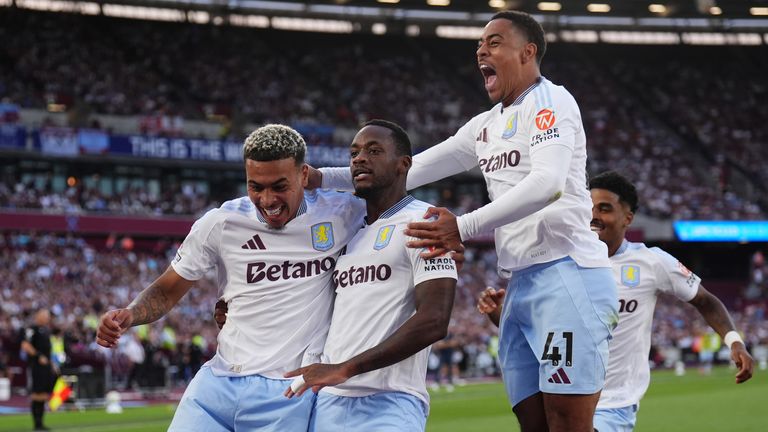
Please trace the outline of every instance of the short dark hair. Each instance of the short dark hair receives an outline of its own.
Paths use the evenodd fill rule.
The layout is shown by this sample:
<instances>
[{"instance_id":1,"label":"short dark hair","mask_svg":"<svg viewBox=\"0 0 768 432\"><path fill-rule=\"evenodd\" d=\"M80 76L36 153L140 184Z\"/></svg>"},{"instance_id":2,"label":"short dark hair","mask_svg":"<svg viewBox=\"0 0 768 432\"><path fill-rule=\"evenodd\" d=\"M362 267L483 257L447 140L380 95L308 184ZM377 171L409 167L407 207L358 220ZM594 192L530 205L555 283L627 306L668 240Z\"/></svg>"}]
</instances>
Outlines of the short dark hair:
<instances>
[{"instance_id":1,"label":"short dark hair","mask_svg":"<svg viewBox=\"0 0 768 432\"><path fill-rule=\"evenodd\" d=\"M295 130L289 126L277 124L268 124L257 129L250 134L245 140L243 148L244 159L250 159L256 161L272 161L290 158L294 158L297 165L301 165L304 161L306 150L306 144L302 136Z\"/></svg>"},{"instance_id":2,"label":"short dark hair","mask_svg":"<svg viewBox=\"0 0 768 432\"><path fill-rule=\"evenodd\" d=\"M633 213L637 211L638 205L638 197L636 188L627 178L614 171L607 171L596 176L590 179L589 184L589 189L604 189L614 193L618 196L620 201L628 205Z\"/></svg>"},{"instance_id":3,"label":"short dark hair","mask_svg":"<svg viewBox=\"0 0 768 432\"><path fill-rule=\"evenodd\" d=\"M373 119L364 123L363 127L368 126L377 126L386 128L390 130L396 149L398 156L412 156L412 146L408 135L402 127L395 123L390 121L379 119Z\"/></svg>"},{"instance_id":4,"label":"short dark hair","mask_svg":"<svg viewBox=\"0 0 768 432\"><path fill-rule=\"evenodd\" d=\"M524 34L528 42L536 44L537 50L536 56L537 64L540 65L546 51L547 45L543 28L530 14L518 11L502 11L495 14L491 19L491 21L498 19L505 19L509 21L519 30Z\"/></svg>"}]
</instances>

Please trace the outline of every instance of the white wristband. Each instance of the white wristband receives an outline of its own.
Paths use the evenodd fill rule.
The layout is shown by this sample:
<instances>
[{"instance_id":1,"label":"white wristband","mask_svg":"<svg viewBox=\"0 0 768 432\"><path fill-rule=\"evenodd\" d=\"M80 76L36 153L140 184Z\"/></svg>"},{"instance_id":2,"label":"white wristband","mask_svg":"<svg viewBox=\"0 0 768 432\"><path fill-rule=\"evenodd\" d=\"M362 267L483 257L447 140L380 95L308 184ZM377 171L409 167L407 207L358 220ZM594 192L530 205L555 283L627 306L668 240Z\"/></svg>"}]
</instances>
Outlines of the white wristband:
<instances>
[{"instance_id":1,"label":"white wristband","mask_svg":"<svg viewBox=\"0 0 768 432\"><path fill-rule=\"evenodd\" d=\"M731 348L733 343L737 342L741 342L743 345L743 341L741 337L738 332L734 331L730 331L725 335L724 339L724 343L730 348Z\"/></svg>"},{"instance_id":2,"label":"white wristband","mask_svg":"<svg viewBox=\"0 0 768 432\"><path fill-rule=\"evenodd\" d=\"M291 390L295 393L305 384L305 382L303 378L303 375L300 375L293 380L290 386Z\"/></svg>"}]
</instances>

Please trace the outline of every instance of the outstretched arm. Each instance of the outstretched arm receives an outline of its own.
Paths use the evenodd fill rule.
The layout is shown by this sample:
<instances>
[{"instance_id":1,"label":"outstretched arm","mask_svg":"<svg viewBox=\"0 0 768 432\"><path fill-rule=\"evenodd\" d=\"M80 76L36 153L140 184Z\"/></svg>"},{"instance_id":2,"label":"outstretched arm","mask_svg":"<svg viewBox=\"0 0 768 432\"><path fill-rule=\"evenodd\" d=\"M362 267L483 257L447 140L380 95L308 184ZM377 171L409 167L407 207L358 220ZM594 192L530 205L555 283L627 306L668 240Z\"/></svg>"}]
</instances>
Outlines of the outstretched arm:
<instances>
[{"instance_id":1,"label":"outstretched arm","mask_svg":"<svg viewBox=\"0 0 768 432\"><path fill-rule=\"evenodd\" d=\"M517 221L538 211L558 200L564 191L573 151L568 146L552 145L537 151L531 155L532 168L530 173L519 183L490 203L470 213L457 217L445 208L430 208L425 217L439 216L435 222L411 222L405 232L409 236L417 237L419 240L409 242L408 246L416 248L427 247L436 248L434 252L425 253L423 258L432 258L455 247L459 242L468 240L482 233L490 232L499 227Z\"/></svg>"},{"instance_id":2,"label":"outstretched arm","mask_svg":"<svg viewBox=\"0 0 768 432\"><path fill-rule=\"evenodd\" d=\"M737 331L727 310L721 301L702 286L699 286L697 294L689 303L696 307L699 312L705 320L719 335L725 339L726 334ZM747 351L744 343L740 341L736 341L731 344L731 357L739 369L736 376L736 382L741 383L750 379L753 373L753 359Z\"/></svg>"},{"instance_id":3,"label":"outstretched arm","mask_svg":"<svg viewBox=\"0 0 768 432\"><path fill-rule=\"evenodd\" d=\"M108 348L114 347L122 334L130 327L156 321L167 313L189 290L194 283L181 277L173 268L169 267L163 274L138 295L136 299L126 308L109 311L102 316L97 332L97 343Z\"/></svg>"},{"instance_id":4,"label":"outstretched arm","mask_svg":"<svg viewBox=\"0 0 768 432\"><path fill-rule=\"evenodd\" d=\"M468 170L477 165L477 158L474 152L475 141L473 121L471 121L457 131L455 135L436 145L414 156L412 166L408 173L406 187L408 191L421 186ZM320 168L316 173L310 171L309 185L317 187L318 181L325 188L353 191L352 177L349 167Z\"/></svg>"},{"instance_id":5,"label":"outstretched arm","mask_svg":"<svg viewBox=\"0 0 768 432\"><path fill-rule=\"evenodd\" d=\"M376 346L342 363L336 364L314 364L287 373L285 377L293 377L303 375L304 384L295 389L289 387L284 394L288 397L300 396L310 387L315 393L325 386L333 386L344 382L354 376L395 364L417 353L444 338L447 332L455 294L456 279L440 278L422 282L415 287L415 295L416 313L389 337Z\"/></svg>"}]
</instances>

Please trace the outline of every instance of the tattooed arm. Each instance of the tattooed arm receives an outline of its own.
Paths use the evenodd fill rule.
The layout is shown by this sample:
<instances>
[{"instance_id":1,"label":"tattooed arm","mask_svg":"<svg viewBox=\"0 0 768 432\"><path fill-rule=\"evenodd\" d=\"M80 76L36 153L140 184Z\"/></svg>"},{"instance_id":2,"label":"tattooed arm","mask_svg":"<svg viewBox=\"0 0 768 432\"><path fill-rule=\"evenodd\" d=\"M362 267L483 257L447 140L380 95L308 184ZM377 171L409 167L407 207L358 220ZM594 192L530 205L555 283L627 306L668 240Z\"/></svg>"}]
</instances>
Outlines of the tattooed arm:
<instances>
[{"instance_id":1,"label":"tattooed arm","mask_svg":"<svg viewBox=\"0 0 768 432\"><path fill-rule=\"evenodd\" d=\"M108 348L115 347L119 338L129 327L156 321L167 313L190 289L194 282L183 278L175 272L171 266L165 272L148 287L140 293L136 299L126 308L109 311L102 316L97 332L97 343Z\"/></svg>"},{"instance_id":2,"label":"tattooed arm","mask_svg":"<svg viewBox=\"0 0 768 432\"><path fill-rule=\"evenodd\" d=\"M705 320L723 339L727 333L736 329L730 316L727 310L721 301L702 286L699 286L697 294L689 303L696 307L700 314ZM753 373L753 359L746 349L744 342L734 342L731 347L731 358L739 369L736 376L736 382L741 383L750 379Z\"/></svg>"},{"instance_id":3,"label":"tattooed arm","mask_svg":"<svg viewBox=\"0 0 768 432\"><path fill-rule=\"evenodd\" d=\"M395 364L419 352L445 337L447 333L455 295L456 279L448 278L440 278L425 281L415 286L415 298L416 312L393 333L379 344L342 363L336 364L313 364L287 373L284 377L293 377L303 375L304 384L295 391L289 387L284 394L290 398L295 394L301 396L308 388L316 392L323 387L336 385L344 382L351 377Z\"/></svg>"}]
</instances>

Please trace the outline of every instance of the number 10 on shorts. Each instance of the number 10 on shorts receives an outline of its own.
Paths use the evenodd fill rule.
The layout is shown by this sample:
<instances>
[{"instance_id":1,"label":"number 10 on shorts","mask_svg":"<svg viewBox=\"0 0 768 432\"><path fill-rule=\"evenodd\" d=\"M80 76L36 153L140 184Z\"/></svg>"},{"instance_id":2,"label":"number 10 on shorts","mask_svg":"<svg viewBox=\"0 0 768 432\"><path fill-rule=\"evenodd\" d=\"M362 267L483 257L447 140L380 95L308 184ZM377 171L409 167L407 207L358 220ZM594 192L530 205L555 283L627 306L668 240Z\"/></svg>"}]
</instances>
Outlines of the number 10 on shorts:
<instances>
[{"instance_id":1,"label":"number 10 on shorts","mask_svg":"<svg viewBox=\"0 0 768 432\"><path fill-rule=\"evenodd\" d=\"M560 353L560 347L556 346L551 346L555 333L556 332L549 332L545 344L541 360L550 360L553 367L554 366L559 366L563 356ZM563 332L562 336L566 343L565 348L565 367L572 367L572 356L573 334L572 332Z\"/></svg>"}]
</instances>

